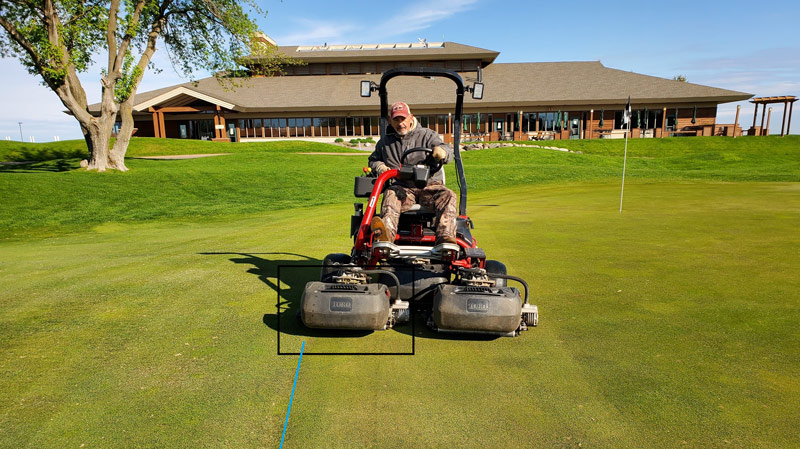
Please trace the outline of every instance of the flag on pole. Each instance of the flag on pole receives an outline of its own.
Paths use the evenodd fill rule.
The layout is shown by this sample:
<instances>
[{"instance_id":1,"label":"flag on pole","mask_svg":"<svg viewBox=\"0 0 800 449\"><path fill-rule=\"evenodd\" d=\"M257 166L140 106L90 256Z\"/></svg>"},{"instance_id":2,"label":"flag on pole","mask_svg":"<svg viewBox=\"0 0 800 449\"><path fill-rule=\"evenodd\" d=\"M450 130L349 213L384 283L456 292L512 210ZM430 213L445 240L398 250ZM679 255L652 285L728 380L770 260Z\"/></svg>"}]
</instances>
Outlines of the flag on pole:
<instances>
[{"instance_id":1,"label":"flag on pole","mask_svg":"<svg viewBox=\"0 0 800 449\"><path fill-rule=\"evenodd\" d=\"M631 118L632 114L631 112L630 95L627 102L627 104L623 113L622 122L622 124L624 128L628 128Z\"/></svg>"},{"instance_id":2,"label":"flag on pole","mask_svg":"<svg viewBox=\"0 0 800 449\"><path fill-rule=\"evenodd\" d=\"M623 162L622 179L620 199L620 203L619 212L622 213L623 200L624 190L624 184L625 174L627 155L627 149L628 135L630 131L631 108L630 103L630 95L623 114L622 120L626 130L625 135L625 145Z\"/></svg>"}]
</instances>

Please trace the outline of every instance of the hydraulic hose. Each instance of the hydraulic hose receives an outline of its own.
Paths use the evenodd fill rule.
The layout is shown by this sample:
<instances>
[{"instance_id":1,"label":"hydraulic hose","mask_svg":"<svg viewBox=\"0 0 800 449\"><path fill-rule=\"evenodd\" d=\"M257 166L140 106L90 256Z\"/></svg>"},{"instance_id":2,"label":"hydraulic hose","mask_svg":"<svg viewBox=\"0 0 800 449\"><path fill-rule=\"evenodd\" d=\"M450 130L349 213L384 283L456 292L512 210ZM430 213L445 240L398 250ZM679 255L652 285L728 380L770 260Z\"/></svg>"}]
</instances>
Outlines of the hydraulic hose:
<instances>
[{"instance_id":1,"label":"hydraulic hose","mask_svg":"<svg viewBox=\"0 0 800 449\"><path fill-rule=\"evenodd\" d=\"M520 283L524 286L524 299L523 304L528 305L529 287L526 281L521 278L515 276L490 273L487 275L490 277L512 280L516 281Z\"/></svg>"},{"instance_id":2,"label":"hydraulic hose","mask_svg":"<svg viewBox=\"0 0 800 449\"><path fill-rule=\"evenodd\" d=\"M390 276L395 281L396 285L396 286L399 290L400 284L399 278L392 272L387 270L377 269L373 269L375 270L363 270L361 271L367 274L385 274Z\"/></svg>"}]
</instances>

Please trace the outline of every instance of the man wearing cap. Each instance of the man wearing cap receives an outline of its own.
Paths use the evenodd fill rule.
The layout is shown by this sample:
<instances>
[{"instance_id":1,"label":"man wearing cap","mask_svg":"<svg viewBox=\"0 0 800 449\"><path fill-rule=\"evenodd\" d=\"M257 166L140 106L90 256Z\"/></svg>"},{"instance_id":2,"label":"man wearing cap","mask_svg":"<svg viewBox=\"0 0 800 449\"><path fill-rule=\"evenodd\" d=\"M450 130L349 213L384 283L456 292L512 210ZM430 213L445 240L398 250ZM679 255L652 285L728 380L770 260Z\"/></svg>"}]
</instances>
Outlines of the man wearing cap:
<instances>
[{"instance_id":1,"label":"man wearing cap","mask_svg":"<svg viewBox=\"0 0 800 449\"><path fill-rule=\"evenodd\" d=\"M410 182L398 181L384 192L381 210L381 217L374 217L371 223L371 231L379 233L378 240L391 242L395 240L400 213L408 210L417 203L428 209L436 211L437 218L436 229L436 244L445 243L456 243L455 235L457 211L457 197L453 191L444 186L444 174L442 169L430 176L426 188L417 188ZM418 147L433 149L431 156L445 165L453 159L453 149L448 145L444 144L438 134L433 130L420 126L407 104L402 102L395 102L390 109L390 123L385 135L377 144L375 150L369 157L369 166L375 174L379 175L390 169L399 169L401 165L400 159L404 151ZM407 155L406 162L412 164L419 162L427 156L422 152L417 152Z\"/></svg>"}]
</instances>

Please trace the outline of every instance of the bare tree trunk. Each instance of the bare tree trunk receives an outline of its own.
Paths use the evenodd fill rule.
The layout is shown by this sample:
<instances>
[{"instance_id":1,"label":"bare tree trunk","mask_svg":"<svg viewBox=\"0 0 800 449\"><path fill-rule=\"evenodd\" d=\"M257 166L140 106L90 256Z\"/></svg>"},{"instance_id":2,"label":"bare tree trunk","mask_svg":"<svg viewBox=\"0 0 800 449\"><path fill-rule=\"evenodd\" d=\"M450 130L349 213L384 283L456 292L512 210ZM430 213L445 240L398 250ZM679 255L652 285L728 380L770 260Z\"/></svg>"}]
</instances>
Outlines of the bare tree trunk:
<instances>
[{"instance_id":1,"label":"bare tree trunk","mask_svg":"<svg viewBox=\"0 0 800 449\"><path fill-rule=\"evenodd\" d=\"M109 148L111 132L116 119L117 110L117 106L114 100L114 81L106 77L101 78L102 89L100 117L91 117L90 122L91 123L88 127L92 142L91 154L87 168L91 170L104 171L109 168L114 168L109 159Z\"/></svg>"},{"instance_id":2,"label":"bare tree trunk","mask_svg":"<svg viewBox=\"0 0 800 449\"><path fill-rule=\"evenodd\" d=\"M125 165L124 159L132 134L134 127L134 120L132 114L132 106L131 101L132 97L120 104L120 108L118 113L120 117L122 125L117 135L117 137L109 155L110 159L110 166L115 169L122 171L127 171L128 169Z\"/></svg>"}]
</instances>

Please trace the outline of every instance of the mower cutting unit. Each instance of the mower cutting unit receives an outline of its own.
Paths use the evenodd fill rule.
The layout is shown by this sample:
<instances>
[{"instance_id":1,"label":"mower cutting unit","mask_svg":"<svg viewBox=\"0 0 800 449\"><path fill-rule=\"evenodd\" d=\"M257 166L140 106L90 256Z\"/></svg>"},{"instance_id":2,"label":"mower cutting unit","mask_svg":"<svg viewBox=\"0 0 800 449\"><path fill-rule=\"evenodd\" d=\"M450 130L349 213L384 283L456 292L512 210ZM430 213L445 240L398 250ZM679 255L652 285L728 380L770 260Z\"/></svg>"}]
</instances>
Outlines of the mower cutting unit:
<instances>
[{"instance_id":1,"label":"mower cutting unit","mask_svg":"<svg viewBox=\"0 0 800 449\"><path fill-rule=\"evenodd\" d=\"M300 318L307 327L326 329L381 330L409 322L412 310L421 312L428 326L439 332L467 333L514 336L538 323L538 308L528 303L528 284L520 278L507 275L505 264L488 259L470 232L474 225L466 213L467 186L459 150L464 91L471 91L476 99L481 99L483 84L465 88L459 75L451 70L424 68L398 68L384 72L379 85L369 81L362 81L361 96L370 96L371 91L378 90L381 103L381 132L383 137L388 123L387 82L397 76L444 77L456 83L456 99L454 119L454 160L458 176L459 194L459 215L456 221L456 243L435 244L435 228L436 214L417 205L401 214L395 242L378 241L370 226L382 191L394 179L412 182L421 189L441 167L427 148L411 148L403 154L401 168L388 170L377 177L364 176L355 178L355 197L369 198L366 204L356 203L351 222L351 235L355 238L351 254L330 254L324 259L320 282L308 282L301 297ZM510 279L523 285L524 295L516 288L506 285Z\"/></svg>"}]
</instances>

